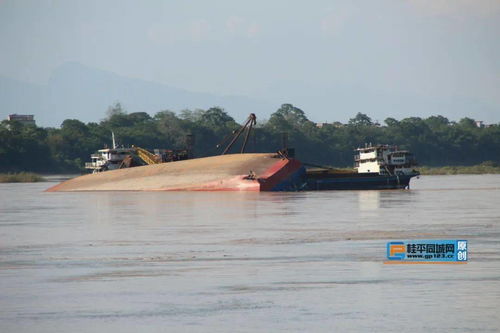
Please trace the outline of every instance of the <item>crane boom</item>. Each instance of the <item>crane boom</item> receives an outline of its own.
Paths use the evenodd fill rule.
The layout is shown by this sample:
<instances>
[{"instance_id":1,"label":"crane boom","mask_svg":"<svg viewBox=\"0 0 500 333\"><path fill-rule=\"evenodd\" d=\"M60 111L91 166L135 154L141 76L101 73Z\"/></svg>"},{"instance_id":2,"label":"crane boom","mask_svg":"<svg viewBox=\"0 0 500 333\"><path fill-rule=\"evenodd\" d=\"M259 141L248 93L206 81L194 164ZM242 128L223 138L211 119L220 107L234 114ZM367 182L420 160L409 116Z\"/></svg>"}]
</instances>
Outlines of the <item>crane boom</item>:
<instances>
[{"instance_id":1,"label":"crane boom","mask_svg":"<svg viewBox=\"0 0 500 333\"><path fill-rule=\"evenodd\" d=\"M242 133L246 131L244 138L243 144L241 148L240 153L244 153L250 134L254 125L256 125L256 117L254 113L251 113L247 119L244 125L243 125L237 130L233 131L232 135L233 135L232 139L222 153L222 155L228 153L231 148L238 139ZM218 148L226 142L232 136L228 135L223 140L217 147Z\"/></svg>"},{"instance_id":2,"label":"crane boom","mask_svg":"<svg viewBox=\"0 0 500 333\"><path fill-rule=\"evenodd\" d=\"M136 153L143 161L149 165L161 163L156 155L143 148L134 146L132 147L135 149Z\"/></svg>"}]
</instances>

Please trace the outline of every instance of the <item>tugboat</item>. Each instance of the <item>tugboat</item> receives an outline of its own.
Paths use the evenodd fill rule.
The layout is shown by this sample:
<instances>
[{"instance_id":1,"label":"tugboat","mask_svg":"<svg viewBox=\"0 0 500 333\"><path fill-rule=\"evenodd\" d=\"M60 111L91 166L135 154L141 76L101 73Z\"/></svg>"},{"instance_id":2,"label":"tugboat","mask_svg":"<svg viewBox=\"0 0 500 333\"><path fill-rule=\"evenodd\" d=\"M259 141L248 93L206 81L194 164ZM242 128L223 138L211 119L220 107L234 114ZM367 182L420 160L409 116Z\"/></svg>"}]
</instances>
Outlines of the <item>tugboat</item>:
<instances>
[{"instance_id":1,"label":"tugboat","mask_svg":"<svg viewBox=\"0 0 500 333\"><path fill-rule=\"evenodd\" d=\"M406 150L399 150L397 146L391 145L378 145L372 146L371 144L361 148L357 148L355 158L355 171L332 169L334 168L321 168L307 169L306 174L306 190L359 190L382 189L408 189L411 178L421 174L413 168L418 165L412 153Z\"/></svg>"}]
</instances>

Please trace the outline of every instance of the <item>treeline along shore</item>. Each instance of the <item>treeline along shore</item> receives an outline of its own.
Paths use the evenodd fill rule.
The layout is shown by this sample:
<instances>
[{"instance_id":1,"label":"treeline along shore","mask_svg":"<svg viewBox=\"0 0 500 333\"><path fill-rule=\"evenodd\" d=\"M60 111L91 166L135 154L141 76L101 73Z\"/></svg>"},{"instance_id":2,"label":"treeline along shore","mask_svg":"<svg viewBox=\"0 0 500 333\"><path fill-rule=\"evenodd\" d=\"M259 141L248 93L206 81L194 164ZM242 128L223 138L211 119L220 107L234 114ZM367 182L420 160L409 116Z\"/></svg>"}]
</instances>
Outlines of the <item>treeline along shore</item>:
<instances>
[{"instance_id":1,"label":"treeline along shore","mask_svg":"<svg viewBox=\"0 0 500 333\"><path fill-rule=\"evenodd\" d=\"M395 144L414 153L425 173L452 174L462 166L465 173L498 173L500 160L500 123L478 128L474 119L466 118L454 122L440 115L426 118L413 117L401 119L387 118L383 124L375 123L367 114L359 113L344 124L339 122L318 124L309 120L304 111L290 104L284 104L266 120L258 119L258 124L249 142L247 152L265 152L276 151L282 147L283 133L288 133L288 146L295 148L297 158L304 162L341 167L352 167L354 149L367 143ZM191 134L195 137L194 157L215 155L221 152L216 147L227 135L241 126L221 108L215 107L205 110L186 110L176 113L168 110L158 112L152 116L145 112L127 113L118 102L108 109L106 118L99 122L84 123L75 119L66 119L59 128L44 128L5 120L0 123L0 172L74 173L83 171L84 162L89 160L90 154L106 145L111 146L111 130L115 133L118 144L126 146L134 145L145 148L182 149L186 147L186 135Z\"/></svg>"}]
</instances>

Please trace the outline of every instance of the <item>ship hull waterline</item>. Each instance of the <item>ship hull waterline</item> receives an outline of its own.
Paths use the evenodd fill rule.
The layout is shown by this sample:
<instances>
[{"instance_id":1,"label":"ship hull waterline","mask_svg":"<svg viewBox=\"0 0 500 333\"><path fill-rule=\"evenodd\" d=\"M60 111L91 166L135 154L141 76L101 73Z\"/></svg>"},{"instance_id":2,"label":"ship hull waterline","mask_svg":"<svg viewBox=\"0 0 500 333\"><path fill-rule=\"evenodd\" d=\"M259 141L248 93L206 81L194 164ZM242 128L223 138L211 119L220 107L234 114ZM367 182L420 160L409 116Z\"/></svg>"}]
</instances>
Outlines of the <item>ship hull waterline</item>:
<instances>
[{"instance_id":1,"label":"ship hull waterline","mask_svg":"<svg viewBox=\"0 0 500 333\"><path fill-rule=\"evenodd\" d=\"M321 190L384 190L405 189L409 189L411 177L412 178L419 175L419 173L413 173L415 174L389 175L369 175L357 174L351 177L347 176L339 177L330 177L318 178L308 177L306 187L305 185L304 190L316 191Z\"/></svg>"}]
</instances>

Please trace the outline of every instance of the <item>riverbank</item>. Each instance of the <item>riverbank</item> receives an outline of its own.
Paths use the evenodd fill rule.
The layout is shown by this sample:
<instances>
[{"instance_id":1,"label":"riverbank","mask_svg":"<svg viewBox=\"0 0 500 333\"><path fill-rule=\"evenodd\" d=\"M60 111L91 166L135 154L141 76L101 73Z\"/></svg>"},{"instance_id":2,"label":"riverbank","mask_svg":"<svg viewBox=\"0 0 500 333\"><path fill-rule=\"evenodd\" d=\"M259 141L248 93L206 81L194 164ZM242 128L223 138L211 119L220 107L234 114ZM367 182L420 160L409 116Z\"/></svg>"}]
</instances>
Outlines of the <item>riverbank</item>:
<instances>
[{"instance_id":1,"label":"riverbank","mask_svg":"<svg viewBox=\"0 0 500 333\"><path fill-rule=\"evenodd\" d=\"M463 175L472 174L500 174L500 164L490 161L486 161L480 164L471 166L445 166L437 167L423 166L419 166L415 167L415 170L419 171L421 175L456 175L465 174ZM333 167L332 168L340 172L345 171L356 172L356 169L351 168Z\"/></svg>"},{"instance_id":2,"label":"riverbank","mask_svg":"<svg viewBox=\"0 0 500 333\"><path fill-rule=\"evenodd\" d=\"M417 168L419 172L423 175L446 175L469 174L500 174L500 165L496 163L490 161L486 161L478 165L468 166L452 166L434 167L430 167L422 166Z\"/></svg>"},{"instance_id":3,"label":"riverbank","mask_svg":"<svg viewBox=\"0 0 500 333\"><path fill-rule=\"evenodd\" d=\"M45 181L45 179L41 176L35 173L29 172L21 172L17 173L0 173L0 183L23 183L38 182Z\"/></svg>"}]
</instances>

